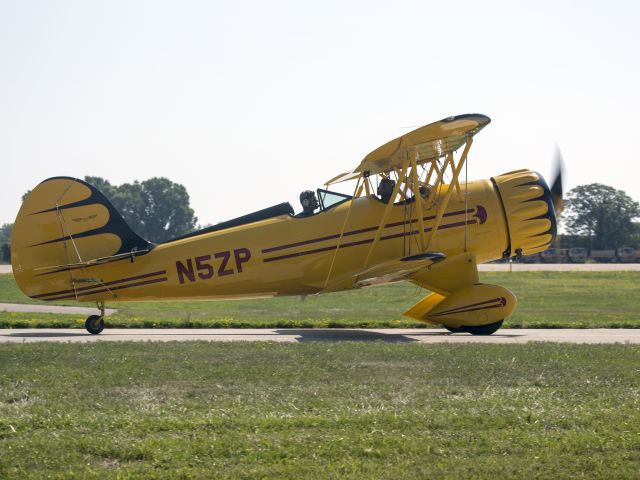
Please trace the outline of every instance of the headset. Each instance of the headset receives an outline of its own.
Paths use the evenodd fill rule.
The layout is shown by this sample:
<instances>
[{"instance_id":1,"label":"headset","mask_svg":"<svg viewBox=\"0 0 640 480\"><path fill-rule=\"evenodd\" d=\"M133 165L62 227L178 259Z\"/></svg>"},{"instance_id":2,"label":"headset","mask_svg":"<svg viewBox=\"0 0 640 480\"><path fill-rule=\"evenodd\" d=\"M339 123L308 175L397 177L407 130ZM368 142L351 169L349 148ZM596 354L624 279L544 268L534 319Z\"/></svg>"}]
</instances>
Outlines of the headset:
<instances>
[{"instance_id":1,"label":"headset","mask_svg":"<svg viewBox=\"0 0 640 480\"><path fill-rule=\"evenodd\" d=\"M300 195L300 202L305 212L311 212L318 207L318 202L314 191L309 190L305 190Z\"/></svg>"}]
</instances>

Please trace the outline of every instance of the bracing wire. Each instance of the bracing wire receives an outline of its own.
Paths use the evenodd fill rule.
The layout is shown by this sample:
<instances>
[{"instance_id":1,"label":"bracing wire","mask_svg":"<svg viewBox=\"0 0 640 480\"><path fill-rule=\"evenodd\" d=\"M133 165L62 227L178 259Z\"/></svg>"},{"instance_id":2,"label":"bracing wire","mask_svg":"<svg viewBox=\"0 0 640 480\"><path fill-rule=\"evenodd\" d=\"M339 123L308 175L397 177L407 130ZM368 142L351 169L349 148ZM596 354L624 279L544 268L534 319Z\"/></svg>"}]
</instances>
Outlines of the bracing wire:
<instances>
[{"instance_id":1,"label":"bracing wire","mask_svg":"<svg viewBox=\"0 0 640 480\"><path fill-rule=\"evenodd\" d=\"M464 252L467 253L467 247L468 225L468 165L469 159L468 161L468 154L465 160L465 219L464 242Z\"/></svg>"}]
</instances>

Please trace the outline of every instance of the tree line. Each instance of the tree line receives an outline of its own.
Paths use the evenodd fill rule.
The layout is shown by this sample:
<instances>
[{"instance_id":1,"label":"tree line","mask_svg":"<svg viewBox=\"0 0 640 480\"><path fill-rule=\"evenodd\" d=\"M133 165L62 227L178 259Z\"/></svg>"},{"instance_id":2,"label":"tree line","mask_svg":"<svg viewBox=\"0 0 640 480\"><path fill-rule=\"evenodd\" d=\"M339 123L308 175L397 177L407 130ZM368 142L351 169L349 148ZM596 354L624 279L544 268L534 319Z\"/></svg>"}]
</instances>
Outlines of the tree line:
<instances>
[{"instance_id":1,"label":"tree line","mask_svg":"<svg viewBox=\"0 0 640 480\"><path fill-rule=\"evenodd\" d=\"M571 190L567 196L569 204L562 218L562 223L567 231L566 241L576 243L575 245L564 244L565 247L583 247L589 250L603 250L626 246L640 248L640 224L636 221L640 216L640 204L627 195L624 191L599 183L594 183L587 185L581 185Z\"/></svg>"},{"instance_id":2,"label":"tree line","mask_svg":"<svg viewBox=\"0 0 640 480\"><path fill-rule=\"evenodd\" d=\"M592 250L612 249L625 246L640 248L640 205L623 191L599 183L577 186L567 194L568 205L560 221L566 232L560 239L563 247L583 247ZM190 205L190 199L185 187L166 178L156 177L141 182L125 183L121 185L113 185L106 178L86 176L85 181L95 186L108 198L135 232L151 242L160 243L193 231L197 225L197 219ZM4 224L0 229L0 260L9 261L12 224Z\"/></svg>"},{"instance_id":3,"label":"tree line","mask_svg":"<svg viewBox=\"0 0 640 480\"><path fill-rule=\"evenodd\" d=\"M193 210L190 206L190 199L185 187L166 178L156 177L140 182L127 183L117 186L100 177L94 177L86 176L85 181L94 186L103 193L133 230L143 238L154 243L161 243L190 232L196 228L197 220Z\"/></svg>"}]
</instances>

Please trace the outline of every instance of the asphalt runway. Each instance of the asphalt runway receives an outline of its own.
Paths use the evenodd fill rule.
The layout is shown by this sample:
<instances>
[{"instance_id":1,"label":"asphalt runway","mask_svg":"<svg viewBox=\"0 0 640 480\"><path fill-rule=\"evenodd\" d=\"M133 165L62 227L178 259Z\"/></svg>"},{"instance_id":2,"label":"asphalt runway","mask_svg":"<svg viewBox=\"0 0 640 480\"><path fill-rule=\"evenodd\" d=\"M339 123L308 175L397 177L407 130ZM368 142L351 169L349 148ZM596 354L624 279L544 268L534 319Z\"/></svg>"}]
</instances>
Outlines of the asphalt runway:
<instances>
[{"instance_id":1,"label":"asphalt runway","mask_svg":"<svg viewBox=\"0 0 640 480\"><path fill-rule=\"evenodd\" d=\"M106 341L111 342L133 341L139 342L197 341L220 342L234 341L307 342L379 341L397 343L483 343L520 344L532 342L542 342L588 344L602 344L625 343L640 344L640 329L503 329L490 336L473 336L469 334L452 334L442 329L111 329L107 328L100 335L92 335L81 329L0 329L0 343L51 342L66 343Z\"/></svg>"}]
</instances>

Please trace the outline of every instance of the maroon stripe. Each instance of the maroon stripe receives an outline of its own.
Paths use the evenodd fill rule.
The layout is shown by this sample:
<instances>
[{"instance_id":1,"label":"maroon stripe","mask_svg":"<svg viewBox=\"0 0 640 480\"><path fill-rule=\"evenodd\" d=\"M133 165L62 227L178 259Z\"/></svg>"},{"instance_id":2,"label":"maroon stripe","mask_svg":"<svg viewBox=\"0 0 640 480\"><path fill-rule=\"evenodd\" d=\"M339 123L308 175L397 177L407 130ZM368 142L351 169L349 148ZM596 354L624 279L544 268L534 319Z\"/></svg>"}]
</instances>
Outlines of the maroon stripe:
<instances>
[{"instance_id":1,"label":"maroon stripe","mask_svg":"<svg viewBox=\"0 0 640 480\"><path fill-rule=\"evenodd\" d=\"M348 243L339 245L341 246L339 247L342 248L360 245L370 243L374 242L373 241L373 239L364 239L366 240L362 240Z\"/></svg>"},{"instance_id":2,"label":"maroon stripe","mask_svg":"<svg viewBox=\"0 0 640 480\"><path fill-rule=\"evenodd\" d=\"M464 313L465 313L482 310L498 308L503 307L503 306L500 302L500 304L491 306L481 307L470 309L459 311L453 312L453 314ZM437 313L439 314L429 315L427 313L427 318L435 317L440 316L447 315L447 313Z\"/></svg>"},{"instance_id":3,"label":"maroon stripe","mask_svg":"<svg viewBox=\"0 0 640 480\"><path fill-rule=\"evenodd\" d=\"M300 252L262 259L264 263L268 262L280 260L302 256L310 254L319 253L336 249L336 245L325 247ZM381 237L380 240L387 240L405 236L416 235L420 230L414 230L410 232L403 232ZM339 248L343 248L360 245L373 242L373 239L366 239L364 240L341 244ZM453 224L445 225L441 225L438 230L460 226L466 224L473 224L477 222L470 220L466 222L457 222ZM432 231L432 227L428 227L423 230L427 232Z\"/></svg>"},{"instance_id":4,"label":"maroon stripe","mask_svg":"<svg viewBox=\"0 0 640 480\"><path fill-rule=\"evenodd\" d=\"M93 291L89 291L84 293L78 296L82 297L92 295L99 293L107 292L145 285L164 282L168 280L167 276L162 278L140 282L135 283L131 284L118 286L110 289L105 288ZM77 297L74 295L67 296L57 297L46 299L46 301L51 301L67 299L73 299Z\"/></svg>"},{"instance_id":5,"label":"maroon stripe","mask_svg":"<svg viewBox=\"0 0 640 480\"><path fill-rule=\"evenodd\" d=\"M418 234L419 230L414 230L410 232L403 232L395 234L384 236L381 237L381 240L385 240ZM475 220L470 220L466 222L457 222L452 224L442 225L437 229L440 230L461 226L466 224L476 224ZM432 231L432 227L428 227L424 229L425 234Z\"/></svg>"},{"instance_id":6,"label":"maroon stripe","mask_svg":"<svg viewBox=\"0 0 640 480\"><path fill-rule=\"evenodd\" d=\"M501 301L502 297L492 299L481 302L458 307L441 312L438 314L444 314L453 313L457 311L457 310L461 310L486 304L489 303Z\"/></svg>"},{"instance_id":7,"label":"maroon stripe","mask_svg":"<svg viewBox=\"0 0 640 480\"><path fill-rule=\"evenodd\" d=\"M36 295L31 297L35 299L55 295L59 295L69 293L84 291L93 289L98 288L105 285L112 285L129 281L141 279L159 275L166 275L166 270L165 270L144 274L107 282L101 282L100 285L93 285L76 289L71 289L43 294Z\"/></svg>"},{"instance_id":8,"label":"maroon stripe","mask_svg":"<svg viewBox=\"0 0 640 480\"><path fill-rule=\"evenodd\" d=\"M340 238L340 234L327 235L329 236L320 237L308 240L296 242L284 245L273 247L261 250L263 254L281 250L320 242L333 239ZM366 228L350 231L344 233L342 237L350 236L377 230L379 227L369 227Z\"/></svg>"},{"instance_id":9,"label":"maroon stripe","mask_svg":"<svg viewBox=\"0 0 640 480\"><path fill-rule=\"evenodd\" d=\"M336 249L336 245L332 246L326 247L316 249L284 255L275 257L267 258L262 261L268 262L280 260L300 256L328 251Z\"/></svg>"},{"instance_id":10,"label":"maroon stripe","mask_svg":"<svg viewBox=\"0 0 640 480\"><path fill-rule=\"evenodd\" d=\"M466 213L470 213L474 211L474 209L467 209L465 213L465 210L452 212L448 212L443 214L443 218L447 217L460 215ZM416 223L419 219L414 219L409 222L407 221L396 222L389 224L385 224L385 228L393 227L411 223ZM434 220L436 217L435 215L423 217L423 221ZM378 229L375 226L374 229Z\"/></svg>"},{"instance_id":11,"label":"maroon stripe","mask_svg":"<svg viewBox=\"0 0 640 480\"><path fill-rule=\"evenodd\" d=\"M445 225L438 227L438 230L440 230L462 226L466 224L473 224L478 223L474 220L470 220L468 221L463 221ZM424 230L427 231L427 229Z\"/></svg>"},{"instance_id":12,"label":"maroon stripe","mask_svg":"<svg viewBox=\"0 0 640 480\"><path fill-rule=\"evenodd\" d=\"M311 239L273 247L261 250L263 254L285 249L291 248L324 241L339 238L341 234L334 234L332 235L324 236ZM369 227L361 229L345 232L342 236L348 236L377 230L379 227ZM413 220L390 223L385 225L385 228L388 228L415 223L419 220L414 219ZM465 210L445 213L442 217L447 217L454 216L466 213L471 213L475 209L467 209L465 213ZM428 216L423 217L423 221L433 220L437 216Z\"/></svg>"},{"instance_id":13,"label":"maroon stripe","mask_svg":"<svg viewBox=\"0 0 640 480\"><path fill-rule=\"evenodd\" d=\"M289 258L327 251L333 250L337 249L335 245L333 246L325 247L306 251L283 255L281 256L264 259L264 262L269 262ZM339 248L343 248L360 245L373 242L373 239L367 239L363 240L341 244Z\"/></svg>"},{"instance_id":14,"label":"maroon stripe","mask_svg":"<svg viewBox=\"0 0 640 480\"><path fill-rule=\"evenodd\" d=\"M323 237L319 237L314 239L303 241L296 242L284 245L263 249L262 252L263 254L284 249L310 244L311 243L324 241L332 239L339 238L340 236L339 234L336 234Z\"/></svg>"},{"instance_id":15,"label":"maroon stripe","mask_svg":"<svg viewBox=\"0 0 640 480\"><path fill-rule=\"evenodd\" d=\"M293 243L269 248L262 250L262 253L267 253L271 252L285 249L324 241L333 239L340 238L340 234L336 234ZM370 227L366 228L345 232L343 236L347 236L359 234L377 230L377 227Z\"/></svg>"},{"instance_id":16,"label":"maroon stripe","mask_svg":"<svg viewBox=\"0 0 640 480\"><path fill-rule=\"evenodd\" d=\"M419 230L413 230L409 232L403 232L395 234L384 236L381 237L380 240L386 240L407 236L417 235L419 232ZM428 228L424 230L427 232L431 230L431 228Z\"/></svg>"}]
</instances>

